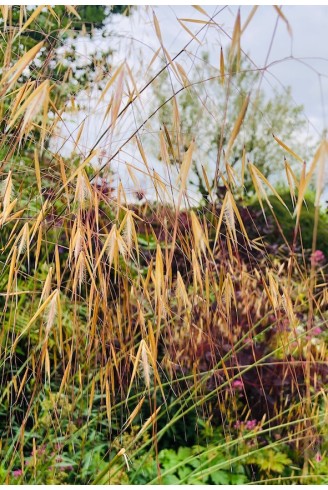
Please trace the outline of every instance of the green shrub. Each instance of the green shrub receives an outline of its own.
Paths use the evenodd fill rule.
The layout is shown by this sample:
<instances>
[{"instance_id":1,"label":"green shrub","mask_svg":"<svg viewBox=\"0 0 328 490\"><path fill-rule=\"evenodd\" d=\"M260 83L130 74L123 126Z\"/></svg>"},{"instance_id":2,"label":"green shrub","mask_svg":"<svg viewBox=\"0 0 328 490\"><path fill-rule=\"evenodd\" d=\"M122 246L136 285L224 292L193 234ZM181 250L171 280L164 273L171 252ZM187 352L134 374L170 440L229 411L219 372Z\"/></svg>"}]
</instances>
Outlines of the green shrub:
<instances>
[{"instance_id":1,"label":"green shrub","mask_svg":"<svg viewBox=\"0 0 328 490\"><path fill-rule=\"evenodd\" d=\"M268 196L273 209L274 213L284 234L290 245L294 242L293 241L296 220L293 216L294 209L289 190L284 189L279 193L286 205L288 209L285 208L274 195ZM315 199L313 193L307 193L302 208L300 222L300 226L303 248L308 249L312 249L312 241L315 219ZM328 221L327 214L321 208L319 214L316 245L316 249L322 250L326 255L328 252ZM282 238L268 205L264 200L263 205L267 217L271 226L268 227L268 231L265 236L266 240L270 243L278 243L282 242ZM250 204L249 209L255 211L261 211L260 201L256 200ZM264 216L260 224L265 225ZM261 232L261 229L257 221L257 226ZM301 244L298 237L297 245Z\"/></svg>"}]
</instances>

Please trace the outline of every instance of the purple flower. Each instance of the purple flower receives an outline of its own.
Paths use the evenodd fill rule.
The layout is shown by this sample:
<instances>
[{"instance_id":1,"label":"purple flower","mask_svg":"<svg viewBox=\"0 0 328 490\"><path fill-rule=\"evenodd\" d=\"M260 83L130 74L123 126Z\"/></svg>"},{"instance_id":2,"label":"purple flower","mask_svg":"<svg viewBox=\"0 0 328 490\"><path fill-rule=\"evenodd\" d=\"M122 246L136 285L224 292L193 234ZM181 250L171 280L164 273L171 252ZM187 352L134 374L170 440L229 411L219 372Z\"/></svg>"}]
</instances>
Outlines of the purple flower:
<instances>
[{"instance_id":1,"label":"purple flower","mask_svg":"<svg viewBox=\"0 0 328 490\"><path fill-rule=\"evenodd\" d=\"M316 251L312 253L310 258L311 262L311 265L316 266L317 266L324 262L325 261L325 257L324 253L320 250L316 250Z\"/></svg>"},{"instance_id":2,"label":"purple flower","mask_svg":"<svg viewBox=\"0 0 328 490\"><path fill-rule=\"evenodd\" d=\"M21 476L22 476L23 472L22 469L17 469L13 471L12 474L15 478L17 478Z\"/></svg>"}]
</instances>

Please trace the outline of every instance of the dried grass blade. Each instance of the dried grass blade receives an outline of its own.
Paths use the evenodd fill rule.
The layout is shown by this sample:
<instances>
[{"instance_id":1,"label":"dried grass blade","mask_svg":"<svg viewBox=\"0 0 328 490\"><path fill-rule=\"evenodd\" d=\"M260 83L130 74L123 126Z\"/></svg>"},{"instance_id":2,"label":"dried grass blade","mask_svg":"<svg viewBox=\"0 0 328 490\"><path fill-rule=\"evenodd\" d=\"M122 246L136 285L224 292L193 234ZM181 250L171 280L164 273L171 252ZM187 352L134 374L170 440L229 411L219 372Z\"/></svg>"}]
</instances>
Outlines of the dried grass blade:
<instances>
[{"instance_id":1,"label":"dried grass blade","mask_svg":"<svg viewBox=\"0 0 328 490\"><path fill-rule=\"evenodd\" d=\"M192 161L192 156L194 151L195 145L194 139L190 145L184 156L180 171L180 173L178 178L181 184L181 191L184 191L186 188L186 184Z\"/></svg>"},{"instance_id":2,"label":"dried grass blade","mask_svg":"<svg viewBox=\"0 0 328 490\"><path fill-rule=\"evenodd\" d=\"M276 5L272 6L274 7L278 14L281 19L285 22L289 35L292 36L292 31L289 23L286 17L283 13L281 9Z\"/></svg>"},{"instance_id":3,"label":"dried grass blade","mask_svg":"<svg viewBox=\"0 0 328 490\"><path fill-rule=\"evenodd\" d=\"M74 6L70 5L65 5L65 6L69 13L71 13L80 20L81 20L81 18Z\"/></svg>"},{"instance_id":4,"label":"dried grass blade","mask_svg":"<svg viewBox=\"0 0 328 490\"><path fill-rule=\"evenodd\" d=\"M21 338L28 332L30 328L38 317L39 317L46 308L56 294L58 294L58 290L56 289L51 293L45 301L38 309L26 326L16 338L12 346L13 351L16 347Z\"/></svg>"},{"instance_id":5,"label":"dried grass blade","mask_svg":"<svg viewBox=\"0 0 328 490\"><path fill-rule=\"evenodd\" d=\"M105 96L110 88L113 84L122 71L125 65L125 63L122 63L115 71L111 78L110 79L107 83L105 87L102 91L101 95L97 103L97 106L105 97Z\"/></svg>"},{"instance_id":6,"label":"dried grass blade","mask_svg":"<svg viewBox=\"0 0 328 490\"><path fill-rule=\"evenodd\" d=\"M137 434L135 440L137 440L147 428L156 418L162 406L159 406L156 410L146 421Z\"/></svg>"},{"instance_id":7,"label":"dried grass blade","mask_svg":"<svg viewBox=\"0 0 328 490\"><path fill-rule=\"evenodd\" d=\"M220 54L220 81L223 86L225 79L225 69L224 56L222 47L221 45Z\"/></svg>"},{"instance_id":8,"label":"dried grass blade","mask_svg":"<svg viewBox=\"0 0 328 490\"><path fill-rule=\"evenodd\" d=\"M243 34L246 29L251 21L256 12L258 8L258 5L254 5L252 9L243 26L241 30L241 34Z\"/></svg>"},{"instance_id":9,"label":"dried grass blade","mask_svg":"<svg viewBox=\"0 0 328 490\"><path fill-rule=\"evenodd\" d=\"M246 114L250 99L250 95L248 94L243 103L242 106L241 110L236 120L229 140L227 145L226 156L225 154L226 161L228 160L230 155L233 144L236 138L239 133L240 129Z\"/></svg>"},{"instance_id":10,"label":"dried grass blade","mask_svg":"<svg viewBox=\"0 0 328 490\"><path fill-rule=\"evenodd\" d=\"M38 17L45 6L43 5L41 5L37 7L25 23L20 30L17 35L18 38L24 30L25 31L30 24Z\"/></svg>"},{"instance_id":11,"label":"dried grass blade","mask_svg":"<svg viewBox=\"0 0 328 490\"><path fill-rule=\"evenodd\" d=\"M278 138L273 134L272 135L273 137L279 145L283 148L291 155L296 159L302 163L303 163L303 159L299 156L284 143Z\"/></svg>"},{"instance_id":12,"label":"dried grass blade","mask_svg":"<svg viewBox=\"0 0 328 490\"><path fill-rule=\"evenodd\" d=\"M236 55L237 57L237 69L239 69L240 59L240 46L241 30L241 26L240 9L238 9L238 11L234 27L229 55L229 60L231 68L232 66L233 61L235 57Z\"/></svg>"},{"instance_id":13,"label":"dried grass blade","mask_svg":"<svg viewBox=\"0 0 328 490\"><path fill-rule=\"evenodd\" d=\"M207 13L201 6L197 5L192 5L192 7L198 11L200 13L201 13L207 17L209 17L209 15Z\"/></svg>"},{"instance_id":14,"label":"dried grass blade","mask_svg":"<svg viewBox=\"0 0 328 490\"><path fill-rule=\"evenodd\" d=\"M185 25L180 19L177 19L180 24L185 31L200 45L202 45L201 41L194 35L190 29L186 26Z\"/></svg>"},{"instance_id":15,"label":"dried grass blade","mask_svg":"<svg viewBox=\"0 0 328 490\"><path fill-rule=\"evenodd\" d=\"M0 85L8 84L5 91L7 92L17 80L20 76L24 70L29 64L36 56L44 44L43 40L28 51L28 52L24 54L10 70L5 73L1 80Z\"/></svg>"},{"instance_id":16,"label":"dried grass blade","mask_svg":"<svg viewBox=\"0 0 328 490\"><path fill-rule=\"evenodd\" d=\"M127 420L123 425L123 430L126 430L130 425L139 412L144 402L145 398L145 396L143 396L140 400L137 405L132 412Z\"/></svg>"}]
</instances>

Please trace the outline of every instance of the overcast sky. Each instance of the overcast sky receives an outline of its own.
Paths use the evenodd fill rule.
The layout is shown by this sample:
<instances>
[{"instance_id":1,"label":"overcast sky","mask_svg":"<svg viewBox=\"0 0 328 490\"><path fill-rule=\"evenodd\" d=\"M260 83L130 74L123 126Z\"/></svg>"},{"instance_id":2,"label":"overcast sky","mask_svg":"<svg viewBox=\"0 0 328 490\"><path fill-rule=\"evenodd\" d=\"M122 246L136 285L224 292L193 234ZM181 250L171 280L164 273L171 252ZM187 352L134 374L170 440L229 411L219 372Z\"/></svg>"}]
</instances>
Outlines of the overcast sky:
<instances>
[{"instance_id":1,"label":"overcast sky","mask_svg":"<svg viewBox=\"0 0 328 490\"><path fill-rule=\"evenodd\" d=\"M319 138L327 124L326 117L328 113L328 6L284 6L282 10L288 25L272 6L259 6L249 25L243 33L241 40L241 48L248 56L255 69L265 69L261 87L269 96L274 87L285 90L289 85L292 89L292 98L289 105L303 105L308 124L307 133ZM206 16L191 6L171 6L137 7L129 17L111 16L107 28L108 37L99 36L91 43L84 38L77 42L76 46L81 59L90 55L109 45L115 50L113 63L114 67L126 59L132 68L139 90L149 78L149 73L146 73L147 66L160 45L154 29L153 14L154 10L160 26L164 46L172 58L189 43L187 51L176 60L181 63L188 73L188 63L196 63L202 52L208 52L210 65L219 70L220 47L228 48L239 6L201 6L216 22L212 25L183 21L190 31L194 33L201 42L201 47L181 26L178 19L206 20ZM131 118L131 113L122 121L120 131L116 131L117 141L106 139L102 142L103 148L113 154L116 148L136 127L135 117L140 116L140 120L147 120L148 100L147 91ZM84 141L86 151L90 148L102 130L104 110L99 107L95 113L89 116L85 131ZM252 8L251 6L240 6L242 27ZM126 168L122 175L122 162L117 162L117 174L121 173L123 180L127 174ZM163 66L163 61L157 58L152 68ZM125 158L133 159L134 155L130 154L127 146ZM69 129L74 130L75 119ZM148 131L159 131L150 127ZM165 179L165 175L160 171L161 176Z\"/></svg>"},{"instance_id":2,"label":"overcast sky","mask_svg":"<svg viewBox=\"0 0 328 490\"><path fill-rule=\"evenodd\" d=\"M270 92L271 86L286 87L291 85L294 103L304 105L305 113L320 134L326 125L325 114L328 109L328 6L284 6L282 10L290 26L292 35L289 34L286 24L278 15L273 6L259 6L249 26L242 35L241 47L259 69L270 64L266 71L262 89ZM202 50L209 51L212 65L219 65L219 50L221 45L227 46L235 22L238 6L201 6L207 13L215 16L215 20L220 27L216 26L205 28L199 36L204 45L200 48L195 41L187 48L195 54ZM134 42L129 46L134 57L137 48L142 46L144 59L152 57L153 52L158 49L159 43L154 31L151 8L138 7L138 12L126 19L116 19L114 23L121 36L134 37ZM154 9L160 25L165 46L172 57L190 40L189 34L182 29L177 19L188 18L203 20L207 18L190 6L159 6ZM252 7L241 6L241 23L243 26ZM201 24L184 22L194 34L201 28Z\"/></svg>"}]
</instances>

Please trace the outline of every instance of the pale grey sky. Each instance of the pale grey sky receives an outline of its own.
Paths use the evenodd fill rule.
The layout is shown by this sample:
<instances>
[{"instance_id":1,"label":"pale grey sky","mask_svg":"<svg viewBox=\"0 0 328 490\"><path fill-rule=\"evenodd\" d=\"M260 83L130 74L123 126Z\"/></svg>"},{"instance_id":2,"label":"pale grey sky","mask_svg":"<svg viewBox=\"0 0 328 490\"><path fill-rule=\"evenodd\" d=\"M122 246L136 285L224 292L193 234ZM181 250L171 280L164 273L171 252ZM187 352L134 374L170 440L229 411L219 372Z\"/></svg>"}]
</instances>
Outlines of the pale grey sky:
<instances>
[{"instance_id":1,"label":"pale grey sky","mask_svg":"<svg viewBox=\"0 0 328 490\"><path fill-rule=\"evenodd\" d=\"M276 85L281 88L291 86L295 103L304 105L306 115L311 121L318 132L322 131L326 125L325 114L328 110L328 6L284 6L282 10L290 25L292 32L291 37L283 20L278 15L272 6L259 6L251 22L242 37L241 46L258 68L263 68L266 62L271 65L266 72L263 89L270 92L270 85ZM205 19L206 18L191 6L156 6L154 9L160 25L165 46L172 57L191 39L188 33L182 29L177 18ZM122 35L126 34L135 37L134 47L138 46L138 41L145 43L149 48L144 46L143 53L147 56L160 45L154 33L151 8L147 10L138 6L138 13L129 18L119 22L119 29ZM212 65L219 65L219 45L228 46L229 39L217 26L204 29L198 38L204 42L202 49L209 52ZM238 6L225 6L201 6L210 15L215 15L215 21L228 35L232 34ZM241 6L241 24L245 23L252 6ZM200 29L202 25L184 22L194 34ZM199 45L194 41L188 48L193 52L199 51Z\"/></svg>"},{"instance_id":2,"label":"pale grey sky","mask_svg":"<svg viewBox=\"0 0 328 490\"><path fill-rule=\"evenodd\" d=\"M291 85L293 95L289 105L304 105L304 115L308 121L307 134L319 138L327 124L326 117L328 113L328 6L284 6L282 10L289 23L292 34L288 32L286 23L272 6L259 6L251 22L241 37L241 47L248 56L256 68L262 69L266 66L261 88L269 95L274 87L284 90ZM153 24L153 9L159 22L164 45L172 59L192 38L181 26L178 19L186 19L206 20L205 16L191 6L156 6L152 7L137 7L129 17L113 16L110 20L107 30L109 37L98 36L91 44L84 38L75 43L81 60L109 45L116 50L113 63L114 67L127 60L133 71L139 90L148 79L150 74L146 70L151 59L160 46ZM220 47L229 45L239 6L201 6L215 21L215 25L207 25L185 21L185 25L195 34L203 27L198 36L201 46L194 40L188 45L187 53L183 53L177 60L188 71L192 63L196 63L202 51L210 53L209 61L212 67L219 69ZM147 119L149 112L149 92L146 91L133 110L123 118L113 138L105 138L99 148L112 154L137 126L137 122ZM104 127L103 117L105 110L101 105L94 111L94 103L98 94L89 94L86 99L89 109L88 120L81 143L86 152L91 148ZM128 177L125 161L138 165L136 151L127 145L120 154L120 160L116 162L115 172L124 182ZM240 6L241 24L243 26L253 6ZM151 164L166 182L169 177L154 158ZM159 131L151 122L146 128L149 133ZM79 121L75 118L68 126L73 131ZM158 57L152 68L161 67L163 63ZM141 186L148 186L141 178ZM86 115L81 113L81 120Z\"/></svg>"}]
</instances>

